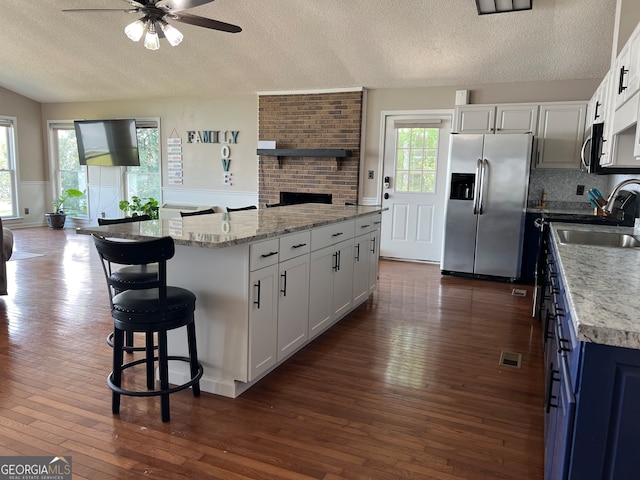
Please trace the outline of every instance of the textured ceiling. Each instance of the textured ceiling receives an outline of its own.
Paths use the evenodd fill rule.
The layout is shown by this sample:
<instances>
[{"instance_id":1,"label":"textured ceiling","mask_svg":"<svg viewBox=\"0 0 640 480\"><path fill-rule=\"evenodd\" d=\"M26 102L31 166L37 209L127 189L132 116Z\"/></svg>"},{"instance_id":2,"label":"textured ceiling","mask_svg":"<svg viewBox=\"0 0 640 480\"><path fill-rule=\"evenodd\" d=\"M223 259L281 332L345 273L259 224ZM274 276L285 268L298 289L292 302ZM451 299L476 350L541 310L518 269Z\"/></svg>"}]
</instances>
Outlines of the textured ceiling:
<instances>
[{"instance_id":1,"label":"textured ceiling","mask_svg":"<svg viewBox=\"0 0 640 480\"><path fill-rule=\"evenodd\" d=\"M163 38L159 51L150 51L126 38L123 28L139 17L123 12L63 13L64 8L128 8L124 0L2 0L0 19L0 86L44 103L252 93L258 92L353 87L383 88L602 78L609 67L616 0L533 0L533 10L515 13L478 16L474 0L220 0L192 9L188 12L242 26L243 32L236 34L223 33L189 25L173 23L184 35L183 43L173 48Z\"/></svg>"}]
</instances>

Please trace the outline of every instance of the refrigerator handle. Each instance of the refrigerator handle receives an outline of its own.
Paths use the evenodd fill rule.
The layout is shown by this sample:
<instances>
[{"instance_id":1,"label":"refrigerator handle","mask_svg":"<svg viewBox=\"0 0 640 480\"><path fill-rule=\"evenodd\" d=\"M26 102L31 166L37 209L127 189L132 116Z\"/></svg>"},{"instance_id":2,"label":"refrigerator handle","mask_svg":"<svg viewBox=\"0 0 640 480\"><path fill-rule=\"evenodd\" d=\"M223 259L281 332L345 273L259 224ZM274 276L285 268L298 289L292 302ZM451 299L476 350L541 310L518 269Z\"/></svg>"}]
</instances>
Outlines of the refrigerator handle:
<instances>
[{"instance_id":1,"label":"refrigerator handle","mask_svg":"<svg viewBox=\"0 0 640 480\"><path fill-rule=\"evenodd\" d=\"M485 159L481 161L480 187L478 206L478 212L481 216L483 213L484 196L485 186L485 177L487 166L488 161Z\"/></svg>"},{"instance_id":2,"label":"refrigerator handle","mask_svg":"<svg viewBox=\"0 0 640 480\"><path fill-rule=\"evenodd\" d=\"M477 165L475 179L475 189L473 199L473 211L474 215L478 215L478 205L479 193L481 190L481 179L482 159L477 159Z\"/></svg>"}]
</instances>

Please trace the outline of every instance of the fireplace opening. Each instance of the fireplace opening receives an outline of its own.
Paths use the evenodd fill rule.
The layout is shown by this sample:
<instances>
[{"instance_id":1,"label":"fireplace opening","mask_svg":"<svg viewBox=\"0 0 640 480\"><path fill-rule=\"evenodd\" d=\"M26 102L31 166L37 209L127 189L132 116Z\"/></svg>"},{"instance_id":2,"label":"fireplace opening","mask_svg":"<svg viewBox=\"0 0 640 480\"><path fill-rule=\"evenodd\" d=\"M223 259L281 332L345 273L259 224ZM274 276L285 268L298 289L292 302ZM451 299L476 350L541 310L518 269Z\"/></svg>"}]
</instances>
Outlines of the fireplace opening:
<instances>
[{"instance_id":1,"label":"fireplace opening","mask_svg":"<svg viewBox=\"0 0 640 480\"><path fill-rule=\"evenodd\" d=\"M332 194L322 193L296 192L284 192L280 191L280 205L289 205L307 203L321 203L332 204Z\"/></svg>"}]
</instances>

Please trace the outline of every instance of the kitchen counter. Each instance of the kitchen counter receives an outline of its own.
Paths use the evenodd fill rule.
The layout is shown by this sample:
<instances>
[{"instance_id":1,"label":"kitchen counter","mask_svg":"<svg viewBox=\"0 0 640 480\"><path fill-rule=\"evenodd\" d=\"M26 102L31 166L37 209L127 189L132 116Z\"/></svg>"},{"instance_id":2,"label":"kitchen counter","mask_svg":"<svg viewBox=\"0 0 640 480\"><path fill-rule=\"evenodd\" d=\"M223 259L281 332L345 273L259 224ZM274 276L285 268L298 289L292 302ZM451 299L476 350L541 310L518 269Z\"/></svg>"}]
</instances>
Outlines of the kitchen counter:
<instances>
[{"instance_id":1,"label":"kitchen counter","mask_svg":"<svg viewBox=\"0 0 640 480\"><path fill-rule=\"evenodd\" d=\"M205 370L199 384L203 391L235 398L285 361L291 355L328 329L365 301L376 288L382 207L372 206L347 206L323 204L303 204L288 206L101 226L81 227L76 232L83 234L97 233L109 237L137 240L147 240L169 235L175 240L175 256L168 262L167 273L170 283L191 290L197 297L195 317L198 357ZM171 355L188 355L183 328L169 331L168 342ZM170 383L181 384L190 378L190 373L182 361L169 364Z\"/></svg>"},{"instance_id":2,"label":"kitchen counter","mask_svg":"<svg viewBox=\"0 0 640 480\"><path fill-rule=\"evenodd\" d=\"M243 244L356 218L382 211L380 206L347 206L311 203L306 204L205 215L163 220L157 220L102 226L92 226L80 227L76 231L81 234L107 234L111 237L135 240L147 240L171 235L177 245L211 248L220 248Z\"/></svg>"},{"instance_id":3,"label":"kitchen counter","mask_svg":"<svg viewBox=\"0 0 640 480\"><path fill-rule=\"evenodd\" d=\"M565 282L567 298L574 327L578 340L613 346L640 349L640 271L637 267L640 263L640 248L618 248L572 244L561 244L558 240L557 229L612 232L633 234L633 227L622 227L557 223L551 222L551 234L559 255L559 267Z\"/></svg>"}]
</instances>

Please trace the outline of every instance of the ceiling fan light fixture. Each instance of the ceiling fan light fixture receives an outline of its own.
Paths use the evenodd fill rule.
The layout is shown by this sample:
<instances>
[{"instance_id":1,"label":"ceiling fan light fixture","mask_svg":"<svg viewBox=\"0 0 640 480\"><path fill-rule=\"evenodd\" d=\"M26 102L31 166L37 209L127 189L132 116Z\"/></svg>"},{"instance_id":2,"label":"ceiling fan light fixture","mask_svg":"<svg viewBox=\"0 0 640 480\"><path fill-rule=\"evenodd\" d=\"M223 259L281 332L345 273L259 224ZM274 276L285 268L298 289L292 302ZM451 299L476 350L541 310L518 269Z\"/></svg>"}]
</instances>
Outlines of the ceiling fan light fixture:
<instances>
[{"instance_id":1,"label":"ceiling fan light fixture","mask_svg":"<svg viewBox=\"0 0 640 480\"><path fill-rule=\"evenodd\" d=\"M126 26L124 30L127 37L136 42L141 39L146 29L146 23L143 18L136 21Z\"/></svg>"},{"instance_id":2,"label":"ceiling fan light fixture","mask_svg":"<svg viewBox=\"0 0 640 480\"><path fill-rule=\"evenodd\" d=\"M510 12L526 10L532 10L532 0L476 0L476 4L479 15Z\"/></svg>"},{"instance_id":3,"label":"ceiling fan light fixture","mask_svg":"<svg viewBox=\"0 0 640 480\"><path fill-rule=\"evenodd\" d=\"M158 35L156 30L156 26L154 21L149 21L149 24L145 38L144 45L147 49L152 50L156 50L160 48L160 44Z\"/></svg>"},{"instance_id":4,"label":"ceiling fan light fixture","mask_svg":"<svg viewBox=\"0 0 640 480\"><path fill-rule=\"evenodd\" d=\"M183 34L176 28L169 24L165 21L161 21L160 24L162 30L165 36L169 43L173 46L177 46L183 39Z\"/></svg>"}]
</instances>

